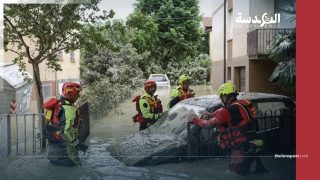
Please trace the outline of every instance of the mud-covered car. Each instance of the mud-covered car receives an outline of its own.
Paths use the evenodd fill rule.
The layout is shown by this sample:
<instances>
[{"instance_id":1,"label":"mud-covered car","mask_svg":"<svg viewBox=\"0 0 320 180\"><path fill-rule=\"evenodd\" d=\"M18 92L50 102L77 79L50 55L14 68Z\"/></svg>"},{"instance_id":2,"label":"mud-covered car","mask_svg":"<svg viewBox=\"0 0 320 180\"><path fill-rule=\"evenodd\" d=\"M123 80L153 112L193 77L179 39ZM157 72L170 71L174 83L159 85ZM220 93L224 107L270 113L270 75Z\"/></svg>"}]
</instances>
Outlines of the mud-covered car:
<instances>
[{"instance_id":1,"label":"mud-covered car","mask_svg":"<svg viewBox=\"0 0 320 180\"><path fill-rule=\"evenodd\" d=\"M152 165L170 162L176 162L186 160L188 156L207 157L213 157L219 153L216 138L217 133L215 127L207 128L201 128L196 125L191 125L188 130L187 118L191 111L194 111L199 117L204 110L209 112L213 112L222 107L222 105L219 97L215 95L208 95L187 99L178 103L168 111L164 113L154 125L145 130L118 140L109 147L110 154L127 165L139 166L144 165ZM279 95L260 93L240 93L237 99L246 99L251 101L257 108L257 124L249 129L249 138L254 139L258 138L264 140L267 153L295 152L295 103L289 98L285 96Z\"/></svg>"}]
</instances>

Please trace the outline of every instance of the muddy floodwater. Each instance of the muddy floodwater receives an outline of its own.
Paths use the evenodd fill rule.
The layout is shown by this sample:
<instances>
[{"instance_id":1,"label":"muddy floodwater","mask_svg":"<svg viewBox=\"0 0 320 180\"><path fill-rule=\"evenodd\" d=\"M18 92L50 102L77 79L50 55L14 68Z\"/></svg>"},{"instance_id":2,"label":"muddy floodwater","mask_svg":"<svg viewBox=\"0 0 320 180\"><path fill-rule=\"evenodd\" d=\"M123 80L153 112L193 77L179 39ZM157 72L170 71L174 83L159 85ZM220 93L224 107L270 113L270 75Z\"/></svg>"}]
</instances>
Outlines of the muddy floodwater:
<instances>
[{"instance_id":1,"label":"muddy floodwater","mask_svg":"<svg viewBox=\"0 0 320 180\"><path fill-rule=\"evenodd\" d=\"M134 103L129 98L101 119L91 119L91 133L86 142L89 146L88 151L84 154L80 151L80 157L83 165L76 167L61 167L50 164L46 157L46 153L40 153L36 155L26 156L15 156L7 158L0 158L0 180L7 179L78 179L83 180L100 179L127 180L134 179L157 179L161 180L196 179L261 179L265 180L270 179L274 180L279 179L283 180L288 179L295 179L295 159L275 158L271 156L263 157L263 162L270 173L260 174L255 174L252 172L248 175L244 177L236 174L228 170L228 159L226 158L201 160L189 162L171 163L153 166L139 167L126 166L121 162L112 157L106 149L113 142L117 139L121 138L138 131L139 125L134 123L131 118L136 112ZM190 88L194 89L196 96L212 94L214 93L210 86L196 86ZM166 110L169 99L170 89L162 88L157 92ZM144 93L142 90L138 90L133 96Z\"/></svg>"}]
</instances>

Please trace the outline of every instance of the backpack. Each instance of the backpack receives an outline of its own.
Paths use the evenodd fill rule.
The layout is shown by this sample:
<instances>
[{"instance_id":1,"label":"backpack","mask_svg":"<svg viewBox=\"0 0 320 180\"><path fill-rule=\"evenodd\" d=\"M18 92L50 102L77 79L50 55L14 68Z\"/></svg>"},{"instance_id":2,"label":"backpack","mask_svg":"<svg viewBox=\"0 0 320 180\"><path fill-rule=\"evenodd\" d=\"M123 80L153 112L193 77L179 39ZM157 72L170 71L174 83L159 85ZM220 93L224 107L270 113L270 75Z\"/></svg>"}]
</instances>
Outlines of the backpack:
<instances>
[{"instance_id":1,"label":"backpack","mask_svg":"<svg viewBox=\"0 0 320 180\"><path fill-rule=\"evenodd\" d=\"M141 98L140 94L139 96L137 96L131 101L136 103L136 109L138 113L134 116L132 117L133 121L133 122L144 123L145 123L145 120L143 116L142 115L139 103L139 101ZM159 102L157 101L153 101L149 98L148 97L144 97L144 100L145 98L148 102L150 106L151 105L152 106L152 110L150 110L154 113L162 113L163 111L162 106L160 100Z\"/></svg>"},{"instance_id":2,"label":"backpack","mask_svg":"<svg viewBox=\"0 0 320 180\"><path fill-rule=\"evenodd\" d=\"M61 135L57 132L60 130L60 121L58 113L62 104L59 99L55 98L52 98L45 102L43 106L45 110L45 128L46 136L50 142L60 142L63 140Z\"/></svg>"},{"instance_id":3,"label":"backpack","mask_svg":"<svg viewBox=\"0 0 320 180\"><path fill-rule=\"evenodd\" d=\"M144 119L141 112L139 104L139 101L141 97L140 95L138 96L137 96L131 101L136 103L136 109L138 113L132 117L133 122L136 123L136 122L140 123L144 123L145 120Z\"/></svg>"}]
</instances>

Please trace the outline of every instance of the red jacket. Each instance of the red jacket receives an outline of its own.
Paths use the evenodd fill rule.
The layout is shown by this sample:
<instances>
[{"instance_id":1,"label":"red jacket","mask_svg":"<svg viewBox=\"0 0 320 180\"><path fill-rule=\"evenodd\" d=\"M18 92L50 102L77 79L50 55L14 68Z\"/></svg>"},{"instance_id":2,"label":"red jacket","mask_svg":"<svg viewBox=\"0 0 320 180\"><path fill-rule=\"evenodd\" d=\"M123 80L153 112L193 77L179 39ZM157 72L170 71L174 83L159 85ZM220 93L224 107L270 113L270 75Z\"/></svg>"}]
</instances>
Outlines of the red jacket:
<instances>
[{"instance_id":1,"label":"red jacket","mask_svg":"<svg viewBox=\"0 0 320 180\"><path fill-rule=\"evenodd\" d=\"M242 100L238 100L234 102L229 106L225 107L218 110L213 113L213 117L208 120L204 120L199 118L195 118L193 122L201 127L207 127L212 125L217 127L220 133L220 141L229 141L229 139L238 139L236 143L242 143L247 141L246 133L242 131L250 121L255 119L254 112L255 108L250 101ZM234 144L232 141L232 145L225 145L225 142L222 142L223 146L222 148L234 146Z\"/></svg>"},{"instance_id":2,"label":"red jacket","mask_svg":"<svg viewBox=\"0 0 320 180\"><path fill-rule=\"evenodd\" d=\"M195 118L193 122L203 128L204 127L211 126L211 125L219 127L220 126L225 126L229 127L233 126L231 124L232 114L231 116L230 112L227 107L222 107L224 108L219 109L213 113L213 117L208 120L204 120L199 118ZM243 121L237 126L241 126L245 124L250 121L248 118L247 113L243 108L239 108L239 111L241 116L244 121ZM252 106L251 102L244 100L237 100L230 105L233 106L238 106L238 103L247 106ZM254 118L254 111L255 111L254 107L249 108L249 112L252 118Z\"/></svg>"}]
</instances>

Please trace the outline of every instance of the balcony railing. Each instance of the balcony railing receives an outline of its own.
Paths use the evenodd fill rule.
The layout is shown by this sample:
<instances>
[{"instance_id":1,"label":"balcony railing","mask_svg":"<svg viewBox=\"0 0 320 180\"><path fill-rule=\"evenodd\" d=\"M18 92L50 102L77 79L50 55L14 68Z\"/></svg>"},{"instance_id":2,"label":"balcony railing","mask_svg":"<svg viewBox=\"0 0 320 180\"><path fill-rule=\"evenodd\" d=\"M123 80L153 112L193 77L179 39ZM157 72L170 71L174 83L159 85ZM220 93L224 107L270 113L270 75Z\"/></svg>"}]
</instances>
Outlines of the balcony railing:
<instances>
[{"instance_id":1,"label":"balcony railing","mask_svg":"<svg viewBox=\"0 0 320 180\"><path fill-rule=\"evenodd\" d=\"M262 58L268 56L269 53L268 52L271 46L273 40L275 36L281 33L289 32L293 30L294 29L282 29L278 28L276 29L258 29L248 32L247 37L247 52L250 59L257 59Z\"/></svg>"}]
</instances>

